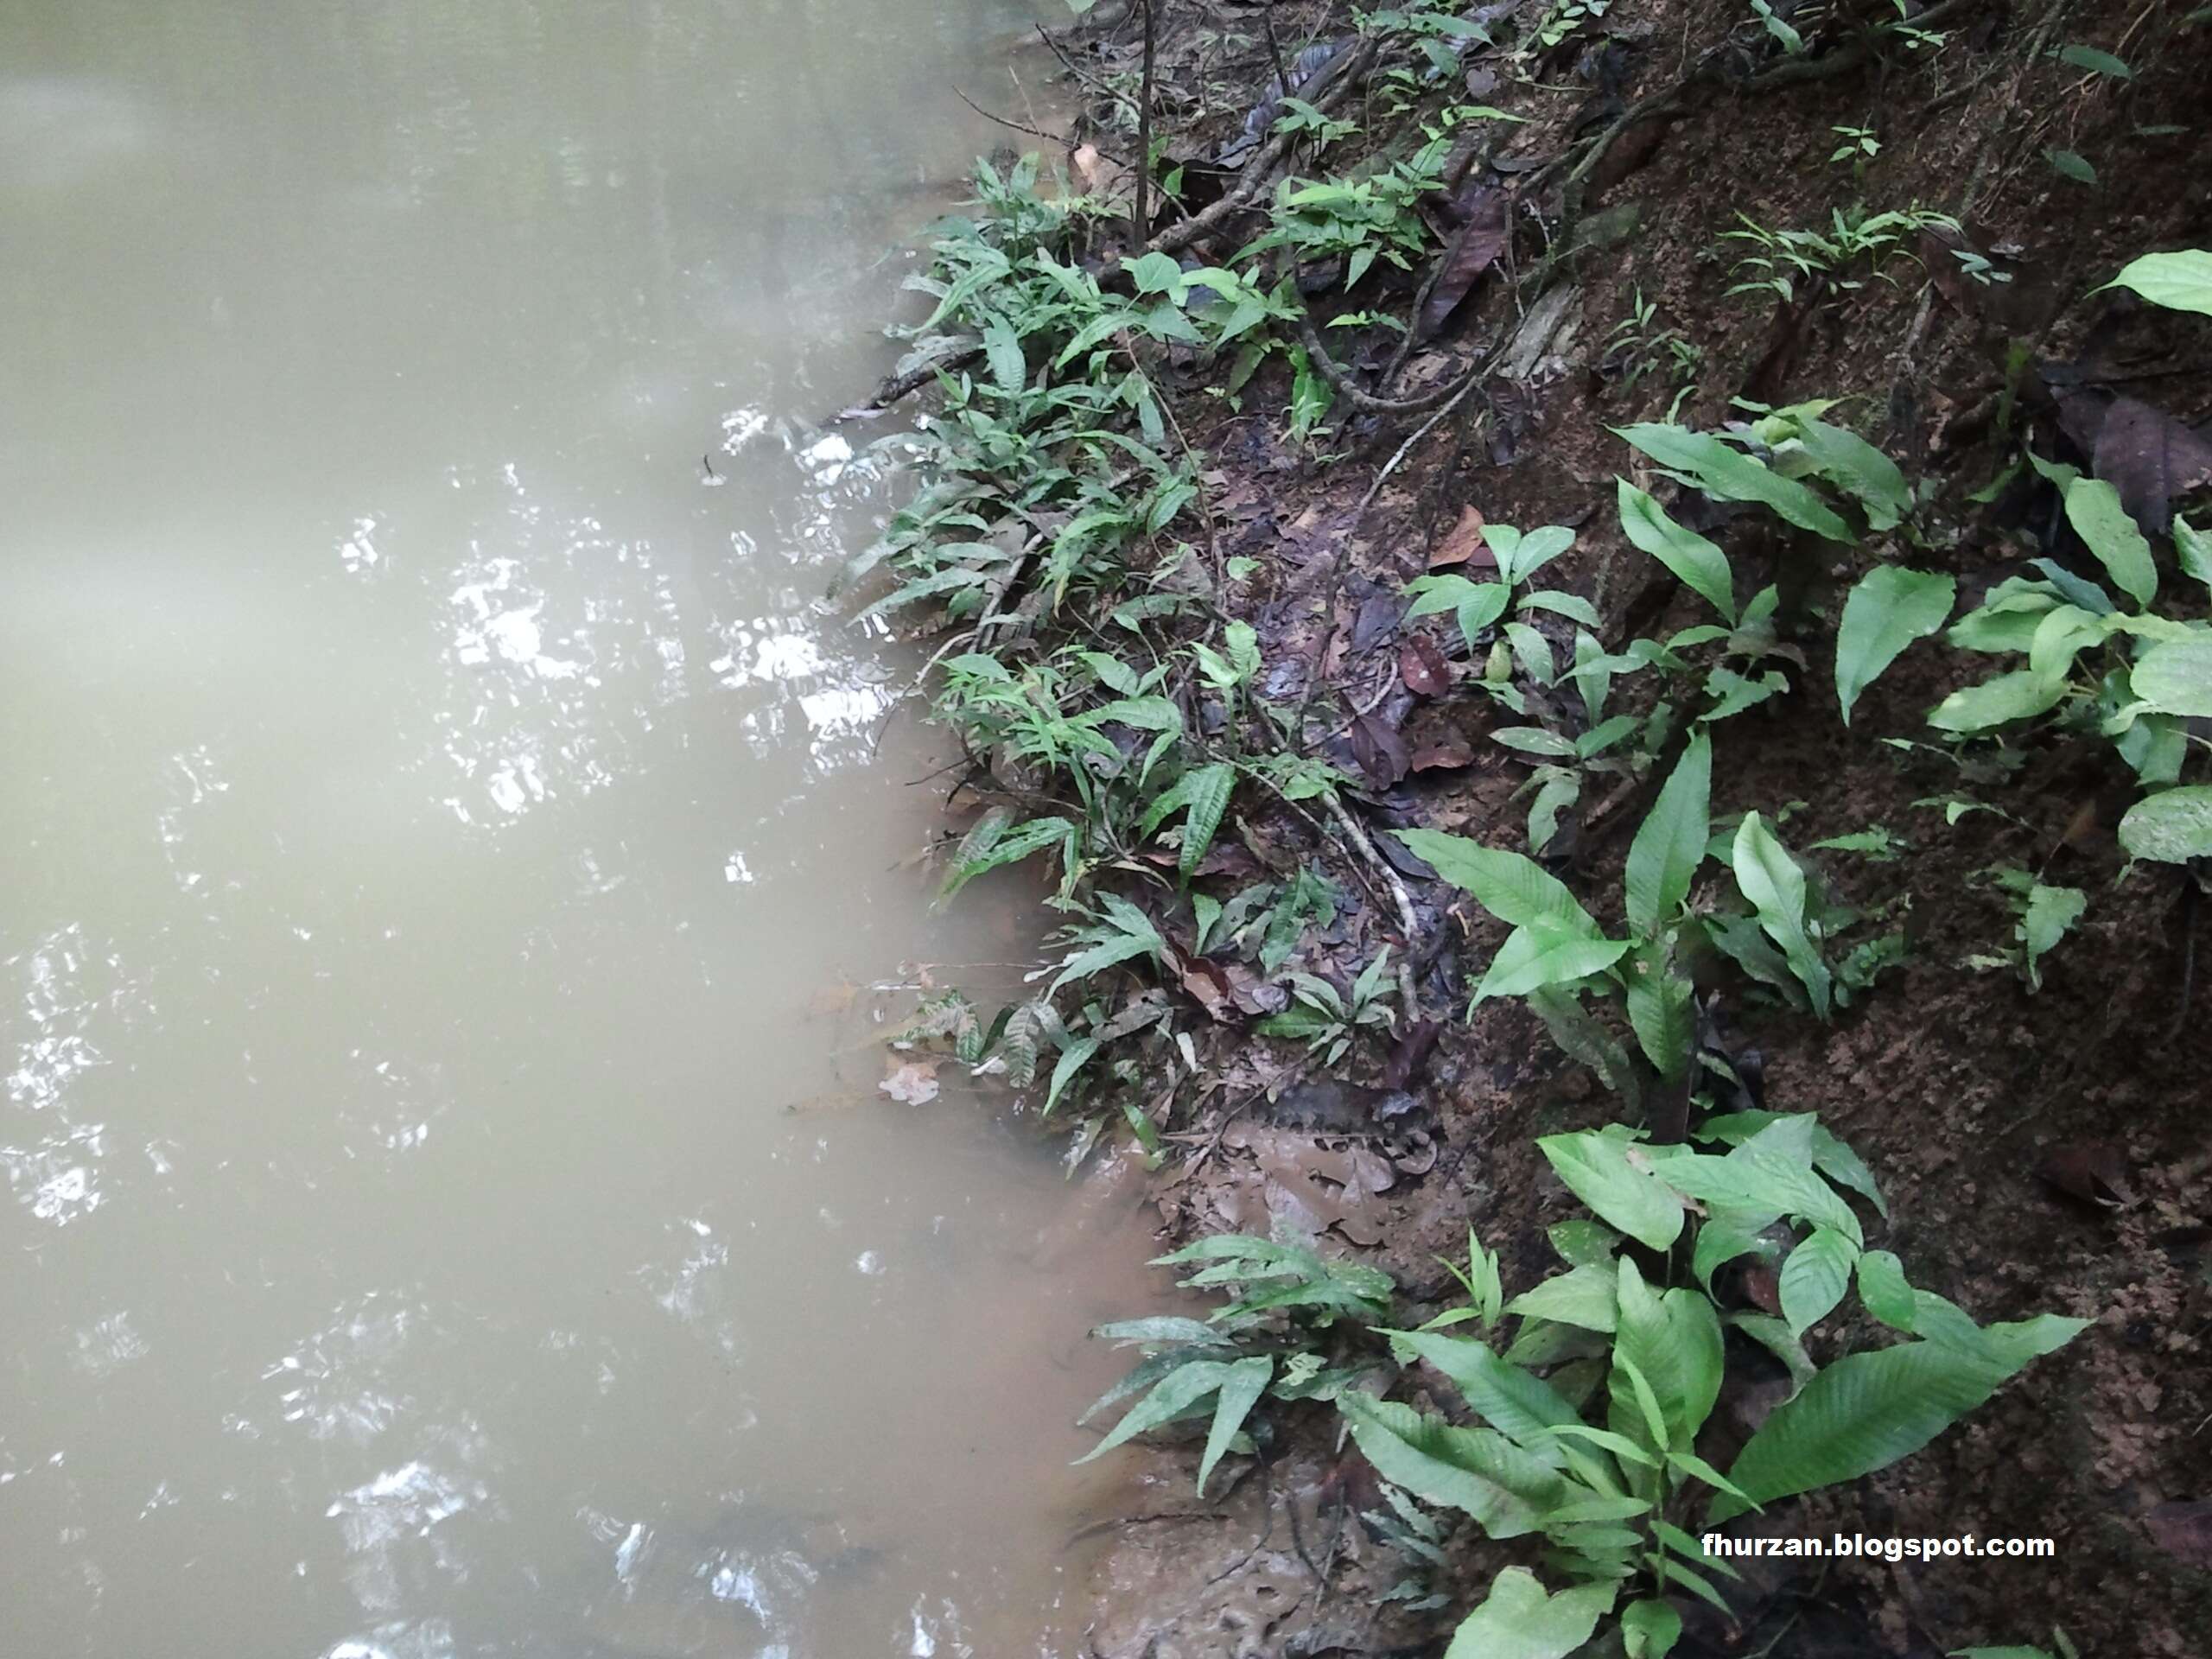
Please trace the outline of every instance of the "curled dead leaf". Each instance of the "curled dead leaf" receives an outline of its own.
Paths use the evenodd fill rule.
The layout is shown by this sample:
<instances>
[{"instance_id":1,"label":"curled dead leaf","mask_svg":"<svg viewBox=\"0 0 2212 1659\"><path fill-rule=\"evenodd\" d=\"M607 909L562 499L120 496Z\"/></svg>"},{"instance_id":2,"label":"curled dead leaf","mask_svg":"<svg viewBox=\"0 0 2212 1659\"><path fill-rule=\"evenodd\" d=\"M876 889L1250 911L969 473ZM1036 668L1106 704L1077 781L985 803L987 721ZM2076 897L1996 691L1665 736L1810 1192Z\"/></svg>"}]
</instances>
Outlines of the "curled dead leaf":
<instances>
[{"instance_id":1,"label":"curled dead leaf","mask_svg":"<svg viewBox=\"0 0 2212 1659\"><path fill-rule=\"evenodd\" d=\"M2113 1141L2087 1141L2065 1144L2050 1151L2037 1171L2044 1180L2072 1196L2107 1209L2120 1209L2136 1203L2136 1196L2127 1179L2128 1162L2124 1145Z\"/></svg>"},{"instance_id":2,"label":"curled dead leaf","mask_svg":"<svg viewBox=\"0 0 2212 1659\"><path fill-rule=\"evenodd\" d=\"M1408 636L1401 645L1399 664L1401 679L1408 690L1427 696L1442 696L1452 684L1449 669L1440 649L1427 637L1415 634Z\"/></svg>"}]
</instances>

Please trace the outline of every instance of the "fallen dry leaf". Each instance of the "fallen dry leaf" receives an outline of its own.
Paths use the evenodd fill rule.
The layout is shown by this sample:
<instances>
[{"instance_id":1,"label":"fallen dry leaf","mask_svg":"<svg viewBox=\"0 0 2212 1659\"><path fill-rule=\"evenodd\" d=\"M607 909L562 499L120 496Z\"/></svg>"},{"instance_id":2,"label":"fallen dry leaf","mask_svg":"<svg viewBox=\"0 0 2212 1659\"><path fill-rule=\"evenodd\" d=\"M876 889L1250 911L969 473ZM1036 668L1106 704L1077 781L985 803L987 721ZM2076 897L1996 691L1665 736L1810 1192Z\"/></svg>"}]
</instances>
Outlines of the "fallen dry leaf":
<instances>
[{"instance_id":1,"label":"fallen dry leaf","mask_svg":"<svg viewBox=\"0 0 2212 1659\"><path fill-rule=\"evenodd\" d=\"M1427 562L1432 569L1474 562L1479 568L1496 569L1496 557L1484 541L1484 518L1478 510L1471 505L1463 508L1458 524L1430 551Z\"/></svg>"},{"instance_id":2,"label":"fallen dry leaf","mask_svg":"<svg viewBox=\"0 0 2212 1659\"><path fill-rule=\"evenodd\" d=\"M919 1105L936 1098L939 1091L935 1065L924 1062L906 1062L895 1067L878 1086L887 1096L904 1103Z\"/></svg>"},{"instance_id":3,"label":"fallen dry leaf","mask_svg":"<svg viewBox=\"0 0 2212 1659\"><path fill-rule=\"evenodd\" d=\"M1417 772L1460 769L1471 765L1474 755L1471 747L1464 739L1454 736L1424 747L1413 752L1409 758L1410 770Z\"/></svg>"},{"instance_id":4,"label":"fallen dry leaf","mask_svg":"<svg viewBox=\"0 0 2212 1659\"><path fill-rule=\"evenodd\" d=\"M2121 396L2107 410L2094 441L2093 465L2095 476L2113 485L2128 512L2152 535L2164 535L2171 523L2172 499L2212 480L2212 445L2169 414L2136 399Z\"/></svg>"},{"instance_id":5,"label":"fallen dry leaf","mask_svg":"<svg viewBox=\"0 0 2212 1659\"><path fill-rule=\"evenodd\" d=\"M1438 696L1447 691L1452 683L1448 667L1440 648L1428 638L1419 634L1408 636L1400 646L1400 677L1408 689L1423 696Z\"/></svg>"},{"instance_id":6,"label":"fallen dry leaf","mask_svg":"<svg viewBox=\"0 0 2212 1659\"><path fill-rule=\"evenodd\" d=\"M2170 1554L2196 1568L2212 1568L2212 1498L2163 1503L2147 1512L2145 1522L2154 1540Z\"/></svg>"},{"instance_id":7,"label":"fallen dry leaf","mask_svg":"<svg viewBox=\"0 0 2212 1659\"><path fill-rule=\"evenodd\" d=\"M1510 201L1505 192L1493 186L1478 186L1458 203L1465 220L1447 245L1421 317L1420 335L1429 338L1440 331L1466 297L1484 271L1489 269L1505 248L1510 234Z\"/></svg>"},{"instance_id":8,"label":"fallen dry leaf","mask_svg":"<svg viewBox=\"0 0 2212 1659\"><path fill-rule=\"evenodd\" d=\"M2037 1170L2043 1179L2071 1195L2105 1208L2118 1209L2135 1203L2135 1195L2127 1180L2128 1162L2124 1147L2113 1141L2087 1141L2063 1145L2050 1151Z\"/></svg>"}]
</instances>

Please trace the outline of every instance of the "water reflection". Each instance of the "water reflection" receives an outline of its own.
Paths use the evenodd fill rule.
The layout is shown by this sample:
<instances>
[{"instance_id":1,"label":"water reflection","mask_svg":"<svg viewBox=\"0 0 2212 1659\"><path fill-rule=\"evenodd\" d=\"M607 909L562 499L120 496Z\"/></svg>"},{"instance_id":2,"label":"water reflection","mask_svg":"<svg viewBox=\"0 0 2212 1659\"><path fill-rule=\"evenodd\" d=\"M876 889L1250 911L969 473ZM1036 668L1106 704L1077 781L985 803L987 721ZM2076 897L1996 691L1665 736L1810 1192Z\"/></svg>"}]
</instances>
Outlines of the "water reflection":
<instances>
[{"instance_id":1,"label":"water reflection","mask_svg":"<svg viewBox=\"0 0 2212 1659\"><path fill-rule=\"evenodd\" d=\"M944 203L980 131L944 91L1021 22L1015 0L372 1L344 8L24 0L0 12L0 486L14 511L0 574L0 1588L10 1655L266 1654L292 1659L921 1655L1037 1651L1068 1567L1058 1547L1099 1486L1067 1421L1112 1366L1080 1333L1135 1300L1144 1243L1132 1202L1071 1247L1094 1277L1046 1268L1037 1236L1067 1211L1057 1170L966 1099L893 1100L871 1035L893 1001L856 988L899 963L1019 960L1025 923L982 902L931 921L908 856L936 826L912 723L883 727L901 669L823 597L881 505L879 463L813 420L879 377L901 267L879 252Z\"/></svg>"}]
</instances>

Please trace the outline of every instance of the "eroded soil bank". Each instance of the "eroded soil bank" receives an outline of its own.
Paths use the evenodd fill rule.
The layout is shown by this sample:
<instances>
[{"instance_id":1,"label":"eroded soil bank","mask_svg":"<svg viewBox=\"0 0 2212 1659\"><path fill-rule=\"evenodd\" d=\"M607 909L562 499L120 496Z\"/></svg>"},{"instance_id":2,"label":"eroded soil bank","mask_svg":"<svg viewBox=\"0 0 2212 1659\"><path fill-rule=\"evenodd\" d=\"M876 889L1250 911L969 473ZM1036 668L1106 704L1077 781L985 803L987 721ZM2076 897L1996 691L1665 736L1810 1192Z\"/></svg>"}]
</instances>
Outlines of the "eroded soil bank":
<instances>
[{"instance_id":1,"label":"eroded soil bank","mask_svg":"<svg viewBox=\"0 0 2212 1659\"><path fill-rule=\"evenodd\" d=\"M2137 783L2093 729L2018 729L1977 750L1947 747L1927 712L1986 667L1936 640L1909 651L1840 717L1835 694L1836 615L1859 578L1885 558L1953 579L1962 613L2038 557L2095 574L2022 447L2113 480L2138 522L2169 523L2212 474L2212 323L2098 288L2139 254L2212 240L2200 106L2212 28L2185 3L1839 5L1521 4L1359 19L1348 6L1156 3L1148 120L1172 194L1153 207L1151 245L1179 263L1287 275L1294 305L1255 364L1171 339L1129 346L1197 487L1121 549L1125 583L1071 618L1020 561L941 636L1017 663L1111 645L1128 594L1170 594L1245 626L1279 753L1325 760L1343 779L1333 802L1241 772L1219 834L1181 882L1172 844L1085 861L1084 896L1115 893L1157 937L1085 979L1090 1044L1065 1077L1033 1067L1071 1120L1156 1145L1162 1239L1294 1232L1394 1276L1400 1327L1467 1300L1439 1257L1464 1262L1469 1230L1497 1253L1509 1295L1559 1267L1547 1228L1580 1213L1534 1138L1620 1120L1623 1104L1516 996L1466 1004L1509 929L1392 837L1416 827L1528 851L1593 907L1617 902L1630 840L1681 740L1642 766L1577 767L1584 716L1530 656L1573 662L1579 630L1610 653L1713 620L1702 599L1626 539L1614 506L1624 476L1726 551L1739 596L1777 583L1783 623L1738 689L1751 707L1710 721L1714 818L1757 810L1834 894L1899 940L1861 995L1823 1023L1718 956L1693 971L1713 1014L1700 1034L1783 1113L1813 1112L1866 1158L1889 1202L1867 1239L1985 1322L2055 1311L2090 1323L1948 1433L1891 1466L1738 1524L1776 1535L2050 1537L2054 1560L1747 1562L1723 1612L1681 1593L1681 1654L1923 1654L2069 1637L2083 1655L2195 1654L2212 1625L2206 1320L2208 1023L2193 982L2197 908L2184 866L2128 861L2116 834ZM1156 1501L1129 1517L1098 1577L1092 1651L1109 1656L1436 1652L1503 1567L1538 1558L1443 1511L1433 1560L1389 1541L1376 1477L1325 1403L1268 1403L1200 1498L1192 1484L1205 1422L1147 1450ZM1905 524L1845 547L1676 486L1614 429L1669 419L1700 431L1811 399L1895 461L1914 496ZM1111 202L1076 263L1110 292L1155 294L1129 214L1146 33L1135 7L1055 35L1069 92L1088 109L1057 162L1075 188ZM1408 602L1419 578L1496 570L1497 524L1575 531L1541 584L1576 602L1522 616L1539 643L1480 641ZM1426 130L1452 138L1433 186L1369 240L1283 242L1253 254L1285 179L1371 181L1417 153ZM1346 1001L1383 950L1412 1001L1335 1050L1281 1035L1304 973ZM954 805L1066 810L1077 791L988 741ZM1724 1469L1788 1382L1732 1355L1700 1450ZM2086 897L2086 910L2028 975L2004 866ZM1203 671L1143 684L1210 734L1250 717ZM1776 1312L1774 1276L1757 1268L1720 1280L1723 1304ZM1471 1421L1435 1373L1408 1367L1394 1395ZM1816 1362L1879 1337L1858 1313L1807 1338ZM2154 537L2175 614L2200 618L2203 597ZM1272 883L1267 927L1226 912L1256 883ZM1287 912L1281 896L1313 875L1330 901ZM1566 732L1567 749L1495 737L1499 730Z\"/></svg>"}]
</instances>

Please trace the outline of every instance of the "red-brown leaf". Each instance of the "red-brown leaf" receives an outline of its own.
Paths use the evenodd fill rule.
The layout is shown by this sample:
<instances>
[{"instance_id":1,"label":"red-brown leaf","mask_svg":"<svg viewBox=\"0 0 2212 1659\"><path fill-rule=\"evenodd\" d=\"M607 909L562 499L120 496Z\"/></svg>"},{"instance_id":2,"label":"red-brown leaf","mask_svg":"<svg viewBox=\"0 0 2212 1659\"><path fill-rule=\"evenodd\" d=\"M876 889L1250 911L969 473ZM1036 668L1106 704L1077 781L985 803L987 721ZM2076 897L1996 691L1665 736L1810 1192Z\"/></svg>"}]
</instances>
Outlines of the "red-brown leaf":
<instances>
[{"instance_id":1,"label":"red-brown leaf","mask_svg":"<svg viewBox=\"0 0 2212 1659\"><path fill-rule=\"evenodd\" d=\"M1425 635L1408 635L1401 645L1399 664L1401 678L1408 689L1421 696L1438 696L1444 695L1452 684L1448 666L1439 647Z\"/></svg>"}]
</instances>

